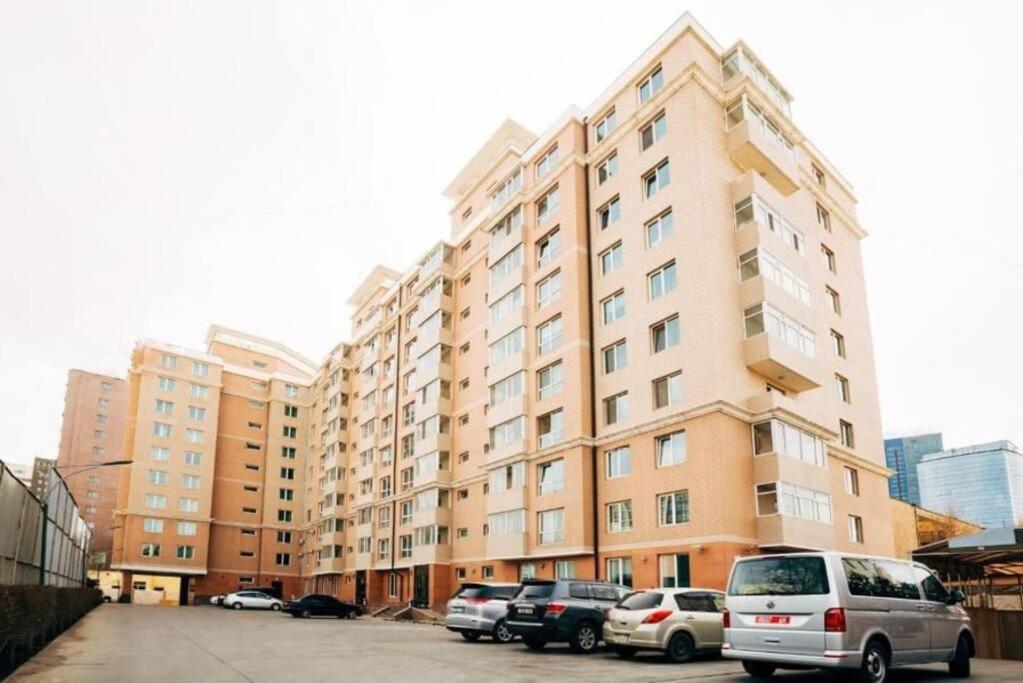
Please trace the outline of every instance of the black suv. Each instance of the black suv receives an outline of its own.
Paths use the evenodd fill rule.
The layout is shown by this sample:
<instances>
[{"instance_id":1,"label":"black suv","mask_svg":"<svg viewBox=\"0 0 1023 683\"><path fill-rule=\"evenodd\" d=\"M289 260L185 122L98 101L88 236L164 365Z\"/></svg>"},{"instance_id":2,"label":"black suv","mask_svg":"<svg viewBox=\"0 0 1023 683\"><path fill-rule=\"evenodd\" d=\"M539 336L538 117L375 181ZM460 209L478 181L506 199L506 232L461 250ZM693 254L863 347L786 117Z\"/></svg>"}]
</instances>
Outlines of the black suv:
<instances>
[{"instance_id":1,"label":"black suv","mask_svg":"<svg viewBox=\"0 0 1023 683\"><path fill-rule=\"evenodd\" d=\"M508 603L506 623L510 632L521 637L524 643L531 649L541 649L549 642L567 642L575 652L590 653L595 651L602 637L605 612L632 590L623 586L604 582L564 579L560 580L526 580Z\"/></svg>"},{"instance_id":2,"label":"black suv","mask_svg":"<svg viewBox=\"0 0 1023 683\"><path fill-rule=\"evenodd\" d=\"M296 600L286 602L283 607L283 612L294 617L309 618L315 616L333 616L339 618L351 619L361 615L361 608L354 604L341 601L329 595L307 594Z\"/></svg>"}]
</instances>

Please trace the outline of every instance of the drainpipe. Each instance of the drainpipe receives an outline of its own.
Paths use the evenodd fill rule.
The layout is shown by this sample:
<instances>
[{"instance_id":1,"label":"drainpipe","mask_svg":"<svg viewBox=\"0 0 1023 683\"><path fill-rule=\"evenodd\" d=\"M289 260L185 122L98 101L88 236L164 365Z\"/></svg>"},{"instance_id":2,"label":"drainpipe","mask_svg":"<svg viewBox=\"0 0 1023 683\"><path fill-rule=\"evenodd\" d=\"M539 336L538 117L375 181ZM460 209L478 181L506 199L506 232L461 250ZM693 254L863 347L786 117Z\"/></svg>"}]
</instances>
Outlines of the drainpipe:
<instances>
[{"instance_id":1,"label":"drainpipe","mask_svg":"<svg viewBox=\"0 0 1023 683\"><path fill-rule=\"evenodd\" d=\"M593 292L593 266L591 236L591 219L589 182L590 165L584 162L584 179L583 183L585 215L586 271L587 288L588 326L587 332L590 349L589 386L591 394L590 407L590 438L595 441L596 437L597 411L597 400L595 388L595 339L593 306L592 302ZM594 442L590 447L592 500L591 507L593 546L594 580L601 580L601 571L599 557L599 539L600 525L599 502L599 467L598 448ZM583 140L584 155L588 155L589 139L587 126L588 118L583 118L584 135Z\"/></svg>"},{"instance_id":2,"label":"drainpipe","mask_svg":"<svg viewBox=\"0 0 1023 683\"><path fill-rule=\"evenodd\" d=\"M402 375L402 360L403 356L402 337L403 326L405 322L404 317L400 312L403 306L404 285L399 278L398 287L397 304L399 313L396 326L394 397L393 413L394 421L392 435L392 483L391 518L390 573L388 577L388 598L390 598L390 585L391 577L395 572L397 512L396 494L399 483L398 475L399 441L398 435L399 431L397 422L400 415L400 401L399 386ZM401 588L400 583L398 589L400 602L401 594Z\"/></svg>"}]
</instances>

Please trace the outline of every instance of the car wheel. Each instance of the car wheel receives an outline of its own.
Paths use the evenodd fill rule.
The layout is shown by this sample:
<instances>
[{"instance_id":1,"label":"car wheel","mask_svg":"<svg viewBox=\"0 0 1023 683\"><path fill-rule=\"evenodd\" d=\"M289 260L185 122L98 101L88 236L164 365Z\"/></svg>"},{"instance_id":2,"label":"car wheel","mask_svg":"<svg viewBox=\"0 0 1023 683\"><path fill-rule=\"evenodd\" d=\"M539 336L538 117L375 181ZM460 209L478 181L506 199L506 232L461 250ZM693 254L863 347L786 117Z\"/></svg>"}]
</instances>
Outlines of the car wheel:
<instances>
[{"instance_id":1,"label":"car wheel","mask_svg":"<svg viewBox=\"0 0 1023 683\"><path fill-rule=\"evenodd\" d=\"M767 662L747 661L743 660L742 665L747 674L756 679L767 679L773 676L776 669L776 665Z\"/></svg>"},{"instance_id":2,"label":"car wheel","mask_svg":"<svg viewBox=\"0 0 1023 683\"><path fill-rule=\"evenodd\" d=\"M240 602L236 602L231 605L232 609L238 610L242 610L243 606Z\"/></svg>"},{"instance_id":3,"label":"car wheel","mask_svg":"<svg viewBox=\"0 0 1023 683\"><path fill-rule=\"evenodd\" d=\"M471 642L475 642L479 640L481 635L479 632L471 631L461 631L460 634L465 640Z\"/></svg>"},{"instance_id":4,"label":"car wheel","mask_svg":"<svg viewBox=\"0 0 1023 683\"><path fill-rule=\"evenodd\" d=\"M503 644L511 642L514 638L504 619L500 619L495 625L492 635L492 639L496 642Z\"/></svg>"},{"instance_id":5,"label":"car wheel","mask_svg":"<svg viewBox=\"0 0 1023 683\"><path fill-rule=\"evenodd\" d=\"M302 618L311 618L312 614L311 610L308 608L304 608L301 610L301 614Z\"/></svg>"},{"instance_id":6,"label":"car wheel","mask_svg":"<svg viewBox=\"0 0 1023 683\"><path fill-rule=\"evenodd\" d=\"M949 672L951 676L959 678L968 678L971 674L970 651L969 642L965 636L960 636L952 659L948 664Z\"/></svg>"},{"instance_id":7,"label":"car wheel","mask_svg":"<svg viewBox=\"0 0 1023 683\"><path fill-rule=\"evenodd\" d=\"M881 642L875 640L868 643L864 651L859 678L865 683L887 683L890 674L889 659L887 650Z\"/></svg>"},{"instance_id":8,"label":"car wheel","mask_svg":"<svg viewBox=\"0 0 1023 683\"><path fill-rule=\"evenodd\" d=\"M633 658L637 654L637 649L632 647L622 646L616 646L615 651L619 657L627 659Z\"/></svg>"},{"instance_id":9,"label":"car wheel","mask_svg":"<svg viewBox=\"0 0 1023 683\"><path fill-rule=\"evenodd\" d=\"M271 606L271 610L274 611L280 611L281 609L281 605L274 602Z\"/></svg>"},{"instance_id":10,"label":"car wheel","mask_svg":"<svg viewBox=\"0 0 1023 683\"><path fill-rule=\"evenodd\" d=\"M695 644L692 637L688 633L680 632L673 635L669 641L665 653L666 657L671 661L675 663L685 663L692 659L695 649Z\"/></svg>"},{"instance_id":11,"label":"car wheel","mask_svg":"<svg viewBox=\"0 0 1023 683\"><path fill-rule=\"evenodd\" d=\"M528 636L523 638L524 644L530 649L537 650L542 649L546 646L547 642L545 639L537 637L530 637Z\"/></svg>"},{"instance_id":12,"label":"car wheel","mask_svg":"<svg viewBox=\"0 0 1023 683\"><path fill-rule=\"evenodd\" d=\"M574 652L588 654L595 652L599 643L599 637L596 628L593 623L587 621L579 624L576 628L571 639L570 646Z\"/></svg>"}]
</instances>

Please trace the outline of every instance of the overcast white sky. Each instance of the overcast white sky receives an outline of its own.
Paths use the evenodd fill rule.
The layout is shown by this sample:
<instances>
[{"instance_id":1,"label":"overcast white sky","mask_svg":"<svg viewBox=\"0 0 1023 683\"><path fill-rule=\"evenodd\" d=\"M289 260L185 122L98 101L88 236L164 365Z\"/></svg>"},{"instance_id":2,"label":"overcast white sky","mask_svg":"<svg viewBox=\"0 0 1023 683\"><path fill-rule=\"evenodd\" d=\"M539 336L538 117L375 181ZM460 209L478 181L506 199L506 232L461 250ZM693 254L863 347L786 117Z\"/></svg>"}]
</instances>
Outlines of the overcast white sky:
<instances>
[{"instance_id":1,"label":"overcast white sky","mask_svg":"<svg viewBox=\"0 0 1023 683\"><path fill-rule=\"evenodd\" d=\"M793 119L857 188L862 223L871 233L864 246L885 433L943 430L947 447L1010 437L1023 446L1021 334L1023 320L1023 114L1018 38L1023 6L1017 3L789 2L431 2L65 2L0 0L0 431L5 437L0 459L19 461L56 454L67 370L73 367L124 375L134 339L151 337L198 348L213 321L280 340L316 360L347 333L346 297L376 261L402 269L449 230L442 188L506 116L540 132L571 103L586 106L686 8L724 45L744 38L795 96Z\"/></svg>"}]
</instances>

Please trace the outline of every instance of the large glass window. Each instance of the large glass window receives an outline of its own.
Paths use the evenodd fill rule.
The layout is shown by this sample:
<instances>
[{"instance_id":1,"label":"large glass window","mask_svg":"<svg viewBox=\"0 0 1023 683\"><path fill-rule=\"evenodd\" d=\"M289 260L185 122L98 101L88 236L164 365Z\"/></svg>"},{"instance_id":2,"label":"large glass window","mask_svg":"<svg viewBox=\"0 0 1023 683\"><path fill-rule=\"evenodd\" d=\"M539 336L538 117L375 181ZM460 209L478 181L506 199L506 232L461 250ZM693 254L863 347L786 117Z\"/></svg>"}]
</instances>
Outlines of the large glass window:
<instances>
[{"instance_id":1,"label":"large glass window","mask_svg":"<svg viewBox=\"0 0 1023 683\"><path fill-rule=\"evenodd\" d=\"M607 512L607 529L609 533L614 533L631 531L633 527L631 500L625 500L611 503L606 506Z\"/></svg>"},{"instance_id":2,"label":"large glass window","mask_svg":"<svg viewBox=\"0 0 1023 683\"><path fill-rule=\"evenodd\" d=\"M790 456L821 467L826 467L826 446L823 440L815 435L784 421L775 419L753 424L754 455L759 455L772 452Z\"/></svg>"},{"instance_id":3,"label":"large glass window","mask_svg":"<svg viewBox=\"0 0 1023 683\"><path fill-rule=\"evenodd\" d=\"M809 328L765 302L747 308L744 312L744 322L746 339L765 332L771 336L778 339L808 357L816 359L816 346L815 333Z\"/></svg>"},{"instance_id":4,"label":"large glass window","mask_svg":"<svg viewBox=\"0 0 1023 683\"><path fill-rule=\"evenodd\" d=\"M678 431L656 437L655 442L655 446L657 461L657 467L667 467L685 462L687 458L686 438L686 434L684 430Z\"/></svg>"},{"instance_id":5,"label":"large glass window","mask_svg":"<svg viewBox=\"0 0 1023 683\"><path fill-rule=\"evenodd\" d=\"M765 202L759 196L754 194L739 202L734 205L736 229L741 230L756 221L778 236L784 243L789 245L801 255L805 255L805 237L802 231L796 228Z\"/></svg>"},{"instance_id":6,"label":"large glass window","mask_svg":"<svg viewBox=\"0 0 1023 683\"><path fill-rule=\"evenodd\" d=\"M629 446L625 445L605 451L606 475L607 479L617 478L629 475L631 472L631 452Z\"/></svg>"},{"instance_id":7,"label":"large glass window","mask_svg":"<svg viewBox=\"0 0 1023 683\"><path fill-rule=\"evenodd\" d=\"M683 490L664 494L658 496L659 526L672 526L689 522L689 499L687 490Z\"/></svg>"},{"instance_id":8,"label":"large glass window","mask_svg":"<svg viewBox=\"0 0 1023 683\"><path fill-rule=\"evenodd\" d=\"M651 221L647 222L645 227L647 246L652 248L669 237L673 231L673 214L670 209Z\"/></svg>"}]
</instances>

